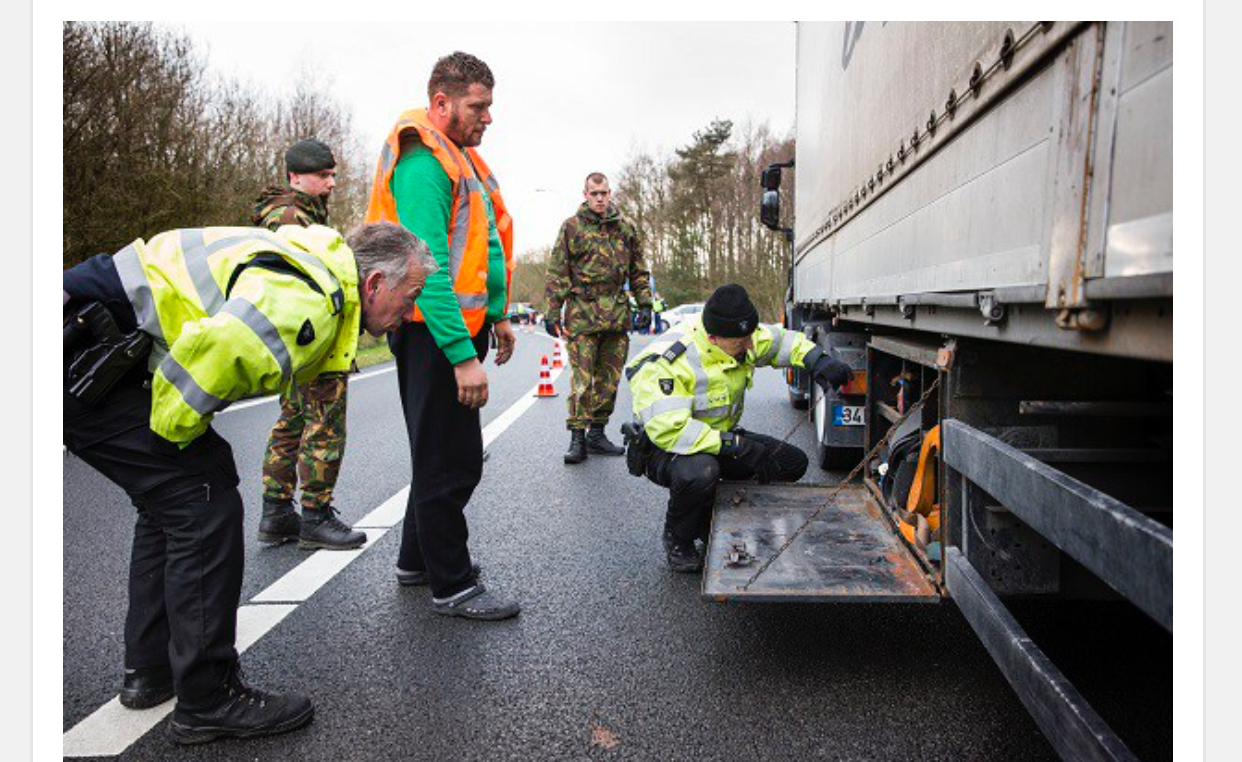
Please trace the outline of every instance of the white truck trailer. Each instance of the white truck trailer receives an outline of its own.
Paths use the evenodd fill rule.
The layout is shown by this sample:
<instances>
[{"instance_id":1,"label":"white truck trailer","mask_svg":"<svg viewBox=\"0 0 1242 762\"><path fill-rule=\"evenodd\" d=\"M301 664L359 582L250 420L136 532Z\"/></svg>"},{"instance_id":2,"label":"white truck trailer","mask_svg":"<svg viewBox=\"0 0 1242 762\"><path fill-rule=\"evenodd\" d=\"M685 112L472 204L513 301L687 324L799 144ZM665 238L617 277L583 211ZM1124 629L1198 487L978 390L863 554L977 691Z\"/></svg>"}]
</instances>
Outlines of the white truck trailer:
<instances>
[{"instance_id":1,"label":"white truck trailer","mask_svg":"<svg viewBox=\"0 0 1242 762\"><path fill-rule=\"evenodd\" d=\"M765 172L762 220L785 234L794 253L785 323L851 360L858 378L843 394L825 395L793 374L790 398L812 411L821 465L842 468L860 462L861 480L824 502L825 488L739 486L720 490L704 579L704 596L719 600L932 601L949 598L959 607L1058 752L1070 758L1126 759L1128 749L1025 633L1003 603L1010 596L1121 597L1172 632L1173 24L1004 21L957 23L840 22L798 24L796 157ZM782 173L794 178L781 215Z\"/></svg>"}]
</instances>

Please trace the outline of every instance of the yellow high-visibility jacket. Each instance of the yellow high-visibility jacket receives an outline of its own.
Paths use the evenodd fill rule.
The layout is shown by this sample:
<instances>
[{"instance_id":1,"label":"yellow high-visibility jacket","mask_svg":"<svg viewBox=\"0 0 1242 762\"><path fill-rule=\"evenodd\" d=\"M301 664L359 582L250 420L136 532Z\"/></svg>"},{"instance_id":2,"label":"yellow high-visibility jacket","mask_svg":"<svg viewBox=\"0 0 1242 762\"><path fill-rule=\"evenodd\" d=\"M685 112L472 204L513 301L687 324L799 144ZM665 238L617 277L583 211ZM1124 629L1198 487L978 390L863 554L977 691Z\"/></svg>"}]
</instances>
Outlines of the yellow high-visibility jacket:
<instances>
[{"instance_id":1,"label":"yellow high-visibility jacket","mask_svg":"<svg viewBox=\"0 0 1242 762\"><path fill-rule=\"evenodd\" d=\"M150 368L153 372L151 429L161 437L184 446L206 431L214 414L242 397L279 391L329 371L348 371L357 349L361 318L356 261L340 233L328 227L287 225L274 232L259 228L212 228L172 230L145 241L136 240L112 258L141 329L154 337Z\"/></svg>"},{"instance_id":2,"label":"yellow high-visibility jacket","mask_svg":"<svg viewBox=\"0 0 1242 762\"><path fill-rule=\"evenodd\" d=\"M801 333L775 325L760 324L753 335L753 347L741 363L709 341L700 319L691 320L683 333L651 344L628 365L625 372L632 394L634 417L642 423L655 446L674 454L719 453L722 433L733 429L742 417L746 389L751 388L754 368L762 366L803 368L805 361L813 362L824 352Z\"/></svg>"}]
</instances>

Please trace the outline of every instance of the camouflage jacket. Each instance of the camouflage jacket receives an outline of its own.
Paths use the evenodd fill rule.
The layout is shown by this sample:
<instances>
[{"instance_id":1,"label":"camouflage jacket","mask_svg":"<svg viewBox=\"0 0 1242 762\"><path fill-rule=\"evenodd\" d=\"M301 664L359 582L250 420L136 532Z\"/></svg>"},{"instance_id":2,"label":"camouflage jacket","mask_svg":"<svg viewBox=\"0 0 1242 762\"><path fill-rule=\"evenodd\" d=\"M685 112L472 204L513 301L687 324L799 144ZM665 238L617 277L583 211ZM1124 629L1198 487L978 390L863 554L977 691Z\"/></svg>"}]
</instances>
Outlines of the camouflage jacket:
<instances>
[{"instance_id":1,"label":"camouflage jacket","mask_svg":"<svg viewBox=\"0 0 1242 762\"><path fill-rule=\"evenodd\" d=\"M254 203L251 224L256 227L266 227L274 231L282 225L297 224L304 227L314 224L328 225L327 198L312 196L285 186L268 186Z\"/></svg>"},{"instance_id":2,"label":"camouflage jacket","mask_svg":"<svg viewBox=\"0 0 1242 762\"><path fill-rule=\"evenodd\" d=\"M564 305L564 328L571 334L629 330L631 317L625 286L627 278L639 306L651 306L650 275L644 259L636 230L611 204L602 217L591 211L585 201L575 215L564 222L550 256L547 268L545 293L548 315L556 319Z\"/></svg>"}]
</instances>

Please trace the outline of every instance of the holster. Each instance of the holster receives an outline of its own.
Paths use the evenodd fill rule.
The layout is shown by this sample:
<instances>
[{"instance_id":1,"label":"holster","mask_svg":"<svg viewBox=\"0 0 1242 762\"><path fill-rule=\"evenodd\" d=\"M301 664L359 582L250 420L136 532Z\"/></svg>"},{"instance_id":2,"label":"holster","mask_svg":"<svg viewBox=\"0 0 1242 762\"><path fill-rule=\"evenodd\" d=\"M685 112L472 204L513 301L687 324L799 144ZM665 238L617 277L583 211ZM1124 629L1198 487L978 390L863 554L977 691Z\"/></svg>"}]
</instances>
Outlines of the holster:
<instances>
[{"instance_id":1,"label":"holster","mask_svg":"<svg viewBox=\"0 0 1242 762\"><path fill-rule=\"evenodd\" d=\"M152 345L151 336L139 330L126 334L119 330L111 313L99 302L89 302L67 316L63 328L66 391L87 407L95 407L119 381L140 365L145 365Z\"/></svg>"},{"instance_id":2,"label":"holster","mask_svg":"<svg viewBox=\"0 0 1242 762\"><path fill-rule=\"evenodd\" d=\"M635 422L629 422L622 425L621 430L625 441L627 471L634 476L644 476L647 464L651 456L654 446L642 425Z\"/></svg>"}]
</instances>

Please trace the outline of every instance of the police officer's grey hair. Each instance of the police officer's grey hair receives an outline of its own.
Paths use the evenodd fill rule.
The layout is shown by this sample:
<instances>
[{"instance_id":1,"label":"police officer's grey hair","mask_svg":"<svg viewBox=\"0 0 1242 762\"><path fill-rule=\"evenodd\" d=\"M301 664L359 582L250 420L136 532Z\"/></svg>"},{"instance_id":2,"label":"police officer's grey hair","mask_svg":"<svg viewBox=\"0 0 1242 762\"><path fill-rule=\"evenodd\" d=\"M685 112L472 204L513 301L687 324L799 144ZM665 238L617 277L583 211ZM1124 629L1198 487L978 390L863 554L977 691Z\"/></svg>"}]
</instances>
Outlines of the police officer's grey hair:
<instances>
[{"instance_id":1,"label":"police officer's grey hair","mask_svg":"<svg viewBox=\"0 0 1242 762\"><path fill-rule=\"evenodd\" d=\"M408 265L411 255L423 269L425 275L429 275L440 268L426 243L400 225L383 221L358 226L347 235L346 242L355 255L360 283L372 272L380 272L388 282L395 284L404 281L408 273Z\"/></svg>"}]
</instances>

